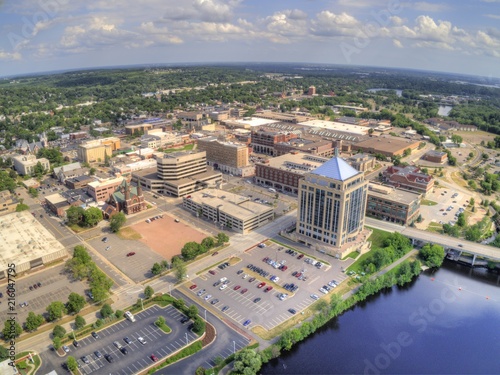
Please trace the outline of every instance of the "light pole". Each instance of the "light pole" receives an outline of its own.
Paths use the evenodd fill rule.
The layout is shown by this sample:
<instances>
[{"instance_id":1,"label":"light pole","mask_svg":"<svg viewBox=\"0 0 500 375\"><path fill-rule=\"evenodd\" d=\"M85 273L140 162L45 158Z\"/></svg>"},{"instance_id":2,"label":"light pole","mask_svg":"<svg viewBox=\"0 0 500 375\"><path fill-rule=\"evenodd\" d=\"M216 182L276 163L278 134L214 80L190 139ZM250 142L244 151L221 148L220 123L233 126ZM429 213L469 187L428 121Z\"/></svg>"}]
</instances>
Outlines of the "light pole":
<instances>
[{"instance_id":1,"label":"light pole","mask_svg":"<svg viewBox=\"0 0 500 375\"><path fill-rule=\"evenodd\" d=\"M205 308L204 313L205 321L207 321L207 317L206 314L207 312Z\"/></svg>"},{"instance_id":2,"label":"light pole","mask_svg":"<svg viewBox=\"0 0 500 375\"><path fill-rule=\"evenodd\" d=\"M141 310L144 310L143 305L143 300L144 299L140 298L141 304Z\"/></svg>"},{"instance_id":3,"label":"light pole","mask_svg":"<svg viewBox=\"0 0 500 375\"><path fill-rule=\"evenodd\" d=\"M169 284L169 293L172 298L171 289L171 284Z\"/></svg>"},{"instance_id":4,"label":"light pole","mask_svg":"<svg viewBox=\"0 0 500 375\"><path fill-rule=\"evenodd\" d=\"M186 333L186 345L190 344L189 343L188 337L188 333Z\"/></svg>"},{"instance_id":5,"label":"light pole","mask_svg":"<svg viewBox=\"0 0 500 375\"><path fill-rule=\"evenodd\" d=\"M233 354L235 354L235 341L233 341Z\"/></svg>"}]
</instances>

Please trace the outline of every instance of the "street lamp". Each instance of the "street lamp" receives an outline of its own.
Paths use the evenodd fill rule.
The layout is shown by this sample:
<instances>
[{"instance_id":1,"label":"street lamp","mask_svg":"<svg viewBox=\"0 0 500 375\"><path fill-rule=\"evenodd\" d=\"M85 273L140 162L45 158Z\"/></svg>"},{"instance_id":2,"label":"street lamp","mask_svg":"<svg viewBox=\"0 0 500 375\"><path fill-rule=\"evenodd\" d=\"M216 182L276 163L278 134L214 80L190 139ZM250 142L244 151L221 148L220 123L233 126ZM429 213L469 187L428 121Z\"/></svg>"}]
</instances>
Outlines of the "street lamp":
<instances>
[{"instance_id":1,"label":"street lamp","mask_svg":"<svg viewBox=\"0 0 500 375\"><path fill-rule=\"evenodd\" d=\"M188 334L187 332L186 335L186 345L189 345Z\"/></svg>"},{"instance_id":2,"label":"street lamp","mask_svg":"<svg viewBox=\"0 0 500 375\"><path fill-rule=\"evenodd\" d=\"M144 299L140 298L141 304L141 310L144 310L143 305L143 300Z\"/></svg>"},{"instance_id":3,"label":"street lamp","mask_svg":"<svg viewBox=\"0 0 500 375\"><path fill-rule=\"evenodd\" d=\"M235 341L233 341L233 354L235 354Z\"/></svg>"},{"instance_id":4,"label":"street lamp","mask_svg":"<svg viewBox=\"0 0 500 375\"><path fill-rule=\"evenodd\" d=\"M207 321L207 317L206 314L207 312L205 308L204 313L205 321Z\"/></svg>"}]
</instances>

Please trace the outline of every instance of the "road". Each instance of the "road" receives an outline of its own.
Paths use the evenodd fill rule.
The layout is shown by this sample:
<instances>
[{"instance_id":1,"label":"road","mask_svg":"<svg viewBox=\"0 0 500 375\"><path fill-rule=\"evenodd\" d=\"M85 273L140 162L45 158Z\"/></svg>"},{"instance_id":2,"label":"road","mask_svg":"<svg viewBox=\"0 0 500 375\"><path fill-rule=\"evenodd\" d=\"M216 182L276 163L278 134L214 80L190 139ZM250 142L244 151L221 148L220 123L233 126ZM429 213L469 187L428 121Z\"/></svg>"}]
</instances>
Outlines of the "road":
<instances>
[{"instance_id":1,"label":"road","mask_svg":"<svg viewBox=\"0 0 500 375\"><path fill-rule=\"evenodd\" d=\"M446 248L451 248L460 252L463 251L483 257L489 258L496 261L500 261L500 248L498 248L448 236L438 234L409 227L405 227L392 223L382 221L367 217L365 221L366 225L378 229L391 232L398 232L410 238L416 239L424 242L438 244Z\"/></svg>"}]
</instances>

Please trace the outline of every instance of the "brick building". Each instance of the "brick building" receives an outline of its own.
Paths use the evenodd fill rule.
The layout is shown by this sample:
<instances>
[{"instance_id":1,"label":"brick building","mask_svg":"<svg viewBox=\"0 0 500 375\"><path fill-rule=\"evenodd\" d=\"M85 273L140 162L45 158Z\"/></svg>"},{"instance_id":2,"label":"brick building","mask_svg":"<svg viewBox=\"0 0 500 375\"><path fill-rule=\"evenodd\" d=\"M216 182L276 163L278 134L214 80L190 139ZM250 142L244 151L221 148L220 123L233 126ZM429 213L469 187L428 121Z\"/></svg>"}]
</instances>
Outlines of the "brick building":
<instances>
[{"instance_id":1,"label":"brick building","mask_svg":"<svg viewBox=\"0 0 500 375\"><path fill-rule=\"evenodd\" d=\"M411 191L415 191L424 194L424 195L432 190L434 186L434 180L432 176L422 173L418 167L412 166L401 167L397 166L389 166L383 173L383 178L384 182L396 187Z\"/></svg>"},{"instance_id":2,"label":"brick building","mask_svg":"<svg viewBox=\"0 0 500 375\"><path fill-rule=\"evenodd\" d=\"M251 141L252 146L255 153L264 154L272 156L276 156L277 154L275 147L276 144L284 142L288 142L292 139L297 138L297 135L293 133L285 132L270 131L262 129L257 130L259 131L252 132Z\"/></svg>"},{"instance_id":3,"label":"brick building","mask_svg":"<svg viewBox=\"0 0 500 375\"><path fill-rule=\"evenodd\" d=\"M428 161L441 164L446 162L448 160L448 156L447 153L434 150L432 150L427 152L427 153L423 155L422 159Z\"/></svg>"}]
</instances>

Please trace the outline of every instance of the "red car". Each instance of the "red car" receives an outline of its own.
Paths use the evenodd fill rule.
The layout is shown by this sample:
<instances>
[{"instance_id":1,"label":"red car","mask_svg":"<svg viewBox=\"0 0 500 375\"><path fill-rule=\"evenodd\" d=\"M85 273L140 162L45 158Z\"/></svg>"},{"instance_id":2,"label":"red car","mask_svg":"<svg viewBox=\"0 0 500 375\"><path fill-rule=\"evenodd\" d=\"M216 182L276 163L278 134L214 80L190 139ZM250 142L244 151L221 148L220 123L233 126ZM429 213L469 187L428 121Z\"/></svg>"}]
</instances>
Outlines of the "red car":
<instances>
[{"instance_id":1,"label":"red car","mask_svg":"<svg viewBox=\"0 0 500 375\"><path fill-rule=\"evenodd\" d=\"M299 278L302 274L301 272L300 272L296 274L295 277Z\"/></svg>"},{"instance_id":2,"label":"red car","mask_svg":"<svg viewBox=\"0 0 500 375\"><path fill-rule=\"evenodd\" d=\"M153 362L157 362L158 360L158 359L153 353L150 357Z\"/></svg>"},{"instance_id":3,"label":"red car","mask_svg":"<svg viewBox=\"0 0 500 375\"><path fill-rule=\"evenodd\" d=\"M267 262L269 259L270 258L267 257L263 258L263 262Z\"/></svg>"},{"instance_id":4,"label":"red car","mask_svg":"<svg viewBox=\"0 0 500 375\"><path fill-rule=\"evenodd\" d=\"M243 294L247 292L247 289L243 289L242 291L241 289L241 294Z\"/></svg>"},{"instance_id":5,"label":"red car","mask_svg":"<svg viewBox=\"0 0 500 375\"><path fill-rule=\"evenodd\" d=\"M304 256L304 254L300 254L297 258L298 259L302 259Z\"/></svg>"},{"instance_id":6,"label":"red car","mask_svg":"<svg viewBox=\"0 0 500 375\"><path fill-rule=\"evenodd\" d=\"M210 270L208 271L211 275L215 275L215 271L214 270Z\"/></svg>"},{"instance_id":7,"label":"red car","mask_svg":"<svg viewBox=\"0 0 500 375\"><path fill-rule=\"evenodd\" d=\"M132 256L136 254L135 252L130 252L127 254L127 258L128 257Z\"/></svg>"},{"instance_id":8,"label":"red car","mask_svg":"<svg viewBox=\"0 0 500 375\"><path fill-rule=\"evenodd\" d=\"M288 267L284 265L280 268L281 270L282 271L286 271Z\"/></svg>"},{"instance_id":9,"label":"red car","mask_svg":"<svg viewBox=\"0 0 500 375\"><path fill-rule=\"evenodd\" d=\"M194 289L198 286L195 284L192 285L188 288L192 290Z\"/></svg>"},{"instance_id":10,"label":"red car","mask_svg":"<svg viewBox=\"0 0 500 375\"><path fill-rule=\"evenodd\" d=\"M242 287L238 285L234 287L234 289L235 291L240 289Z\"/></svg>"},{"instance_id":11,"label":"red car","mask_svg":"<svg viewBox=\"0 0 500 375\"><path fill-rule=\"evenodd\" d=\"M214 256L218 254L217 250L216 252L212 253L212 256Z\"/></svg>"},{"instance_id":12,"label":"red car","mask_svg":"<svg viewBox=\"0 0 500 375\"><path fill-rule=\"evenodd\" d=\"M260 288L264 287L266 284L265 282L261 282L260 285L259 283L257 287Z\"/></svg>"},{"instance_id":13,"label":"red car","mask_svg":"<svg viewBox=\"0 0 500 375\"><path fill-rule=\"evenodd\" d=\"M274 288L272 286L269 286L264 290L266 293L272 290Z\"/></svg>"}]
</instances>

